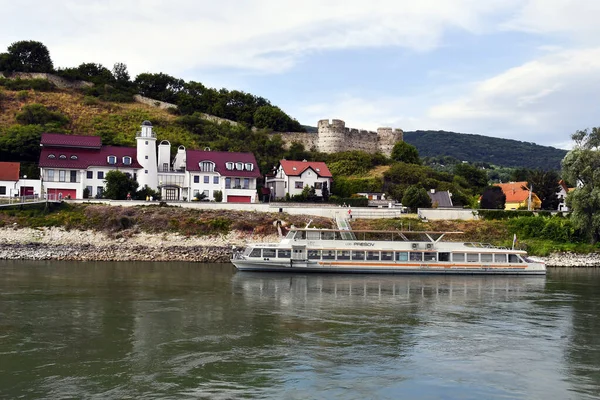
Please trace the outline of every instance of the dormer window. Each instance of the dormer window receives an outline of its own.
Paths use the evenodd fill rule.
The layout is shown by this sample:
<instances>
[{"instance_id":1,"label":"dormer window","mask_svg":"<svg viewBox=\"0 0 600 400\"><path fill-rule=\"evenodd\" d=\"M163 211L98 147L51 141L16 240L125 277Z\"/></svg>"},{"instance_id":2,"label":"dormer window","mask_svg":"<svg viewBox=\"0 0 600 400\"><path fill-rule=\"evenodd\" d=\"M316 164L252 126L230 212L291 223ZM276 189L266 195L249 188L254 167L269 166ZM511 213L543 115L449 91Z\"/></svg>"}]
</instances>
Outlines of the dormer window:
<instances>
[{"instance_id":1,"label":"dormer window","mask_svg":"<svg viewBox=\"0 0 600 400\"><path fill-rule=\"evenodd\" d=\"M56 156L53 154L49 154L48 157L50 159L55 159Z\"/></svg>"},{"instance_id":2,"label":"dormer window","mask_svg":"<svg viewBox=\"0 0 600 400\"><path fill-rule=\"evenodd\" d=\"M132 158L129 156L124 156L123 159L123 164L126 165L131 165L132 162ZM109 162L110 164L110 161Z\"/></svg>"},{"instance_id":3,"label":"dormer window","mask_svg":"<svg viewBox=\"0 0 600 400\"><path fill-rule=\"evenodd\" d=\"M200 170L203 172L213 172L214 170L214 163L210 161L203 161L199 163Z\"/></svg>"},{"instance_id":4,"label":"dormer window","mask_svg":"<svg viewBox=\"0 0 600 400\"><path fill-rule=\"evenodd\" d=\"M114 164L112 165L116 164L117 160L117 157L115 156L108 156L107 159L108 164Z\"/></svg>"},{"instance_id":5,"label":"dormer window","mask_svg":"<svg viewBox=\"0 0 600 400\"><path fill-rule=\"evenodd\" d=\"M295 167L291 168L295 171L298 169Z\"/></svg>"},{"instance_id":6,"label":"dormer window","mask_svg":"<svg viewBox=\"0 0 600 400\"><path fill-rule=\"evenodd\" d=\"M249 171L252 171L253 169L253 164L251 163L246 163L245 165L245 169Z\"/></svg>"},{"instance_id":7,"label":"dormer window","mask_svg":"<svg viewBox=\"0 0 600 400\"><path fill-rule=\"evenodd\" d=\"M78 158L78 156L76 155L71 155L70 158L72 160L77 160Z\"/></svg>"},{"instance_id":8,"label":"dormer window","mask_svg":"<svg viewBox=\"0 0 600 400\"><path fill-rule=\"evenodd\" d=\"M226 165L226 169L229 170L233 170L234 168L234 163L232 162L227 162Z\"/></svg>"},{"instance_id":9,"label":"dormer window","mask_svg":"<svg viewBox=\"0 0 600 400\"><path fill-rule=\"evenodd\" d=\"M236 169L241 171L242 169L243 171L244 167L243 163L239 162L238 162L234 165L236 165Z\"/></svg>"},{"instance_id":10,"label":"dormer window","mask_svg":"<svg viewBox=\"0 0 600 400\"><path fill-rule=\"evenodd\" d=\"M68 157L66 155L62 154L59 156L59 159L65 159Z\"/></svg>"},{"instance_id":11,"label":"dormer window","mask_svg":"<svg viewBox=\"0 0 600 400\"><path fill-rule=\"evenodd\" d=\"M318 168L316 168L316 172L320 172L320 169Z\"/></svg>"}]
</instances>

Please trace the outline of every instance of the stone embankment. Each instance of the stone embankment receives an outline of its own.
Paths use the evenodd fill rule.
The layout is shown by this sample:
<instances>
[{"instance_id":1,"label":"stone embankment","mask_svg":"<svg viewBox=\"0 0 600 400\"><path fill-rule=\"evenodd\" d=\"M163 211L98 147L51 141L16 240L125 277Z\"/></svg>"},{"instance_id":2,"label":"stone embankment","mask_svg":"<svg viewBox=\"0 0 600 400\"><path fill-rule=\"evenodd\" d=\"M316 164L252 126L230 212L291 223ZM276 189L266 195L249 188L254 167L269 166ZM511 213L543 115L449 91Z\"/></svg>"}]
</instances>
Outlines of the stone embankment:
<instances>
[{"instance_id":1,"label":"stone embankment","mask_svg":"<svg viewBox=\"0 0 600 400\"><path fill-rule=\"evenodd\" d=\"M600 253L581 254L569 253L555 253L548 257L537 257L545 261L547 266L552 267L600 267Z\"/></svg>"},{"instance_id":2,"label":"stone embankment","mask_svg":"<svg viewBox=\"0 0 600 400\"><path fill-rule=\"evenodd\" d=\"M144 233L122 232L114 237L100 232L68 230L57 228L23 229L3 228L0 231L0 259L33 260L111 261L186 261L210 263L215 262L228 262L235 249L240 249L250 241L278 241L276 236L257 236L236 232L220 236L190 237L169 233L150 234Z\"/></svg>"}]
</instances>

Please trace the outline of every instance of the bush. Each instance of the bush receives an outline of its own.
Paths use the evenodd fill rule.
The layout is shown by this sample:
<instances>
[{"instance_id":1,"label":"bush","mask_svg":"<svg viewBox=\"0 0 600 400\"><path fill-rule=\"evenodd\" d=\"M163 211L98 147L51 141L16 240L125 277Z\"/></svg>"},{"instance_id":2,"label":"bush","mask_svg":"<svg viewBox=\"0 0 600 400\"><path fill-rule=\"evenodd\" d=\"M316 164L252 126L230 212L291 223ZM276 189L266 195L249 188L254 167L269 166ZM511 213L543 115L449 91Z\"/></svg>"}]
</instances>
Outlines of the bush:
<instances>
[{"instance_id":1,"label":"bush","mask_svg":"<svg viewBox=\"0 0 600 400\"><path fill-rule=\"evenodd\" d=\"M43 92L47 92L55 90L56 86L51 82L45 79L23 79L19 78L15 79L8 79L0 77L0 85L10 90L16 91L27 90L34 90Z\"/></svg>"},{"instance_id":2,"label":"bush","mask_svg":"<svg viewBox=\"0 0 600 400\"><path fill-rule=\"evenodd\" d=\"M21 111L16 116L16 120L23 125L45 125L50 123L54 123L59 126L63 126L69 123L69 119L59 112L51 111L41 104L31 104L23 107Z\"/></svg>"},{"instance_id":3,"label":"bush","mask_svg":"<svg viewBox=\"0 0 600 400\"><path fill-rule=\"evenodd\" d=\"M90 96L85 96L83 100L83 104L87 106L94 106L99 104L100 103L98 99L96 97Z\"/></svg>"},{"instance_id":4,"label":"bush","mask_svg":"<svg viewBox=\"0 0 600 400\"><path fill-rule=\"evenodd\" d=\"M222 202L223 198L223 194L222 191L218 190L215 190L213 193L214 198L215 202Z\"/></svg>"}]
</instances>

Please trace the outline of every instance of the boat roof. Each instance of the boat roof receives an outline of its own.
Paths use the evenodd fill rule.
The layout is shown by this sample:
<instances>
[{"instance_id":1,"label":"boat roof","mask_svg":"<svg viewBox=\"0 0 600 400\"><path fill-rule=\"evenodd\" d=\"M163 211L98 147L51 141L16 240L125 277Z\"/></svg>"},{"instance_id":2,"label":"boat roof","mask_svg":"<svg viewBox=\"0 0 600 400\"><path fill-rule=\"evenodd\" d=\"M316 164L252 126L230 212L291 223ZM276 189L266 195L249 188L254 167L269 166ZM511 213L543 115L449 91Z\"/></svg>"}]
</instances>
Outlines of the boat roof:
<instances>
[{"instance_id":1,"label":"boat roof","mask_svg":"<svg viewBox=\"0 0 600 400\"><path fill-rule=\"evenodd\" d=\"M292 227L289 231L316 231L339 232L348 232L371 233L391 233L414 234L465 234L461 231L421 231L389 230L348 230L340 229L318 228L300 228Z\"/></svg>"}]
</instances>

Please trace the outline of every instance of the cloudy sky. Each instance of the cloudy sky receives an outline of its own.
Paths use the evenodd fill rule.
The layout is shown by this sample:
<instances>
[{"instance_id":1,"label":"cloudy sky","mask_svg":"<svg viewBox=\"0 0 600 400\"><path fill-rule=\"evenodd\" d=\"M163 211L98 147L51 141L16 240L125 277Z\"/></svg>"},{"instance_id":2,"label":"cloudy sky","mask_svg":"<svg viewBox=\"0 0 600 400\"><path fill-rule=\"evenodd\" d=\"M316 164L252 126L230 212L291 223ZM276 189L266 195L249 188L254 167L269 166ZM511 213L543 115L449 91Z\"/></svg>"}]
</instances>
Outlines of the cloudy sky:
<instances>
[{"instance_id":1,"label":"cloudy sky","mask_svg":"<svg viewBox=\"0 0 600 400\"><path fill-rule=\"evenodd\" d=\"M116 62L126 63L132 77L143 72L163 72L182 79L198 81L212 87L243 90L266 98L303 123L314 126L319 119L336 118L345 120L348 127L372 129L385 125L410 130L439 129L516 139L569 149L572 131L600 125L598 97L600 90L600 0L315 0L170 0L54 0L0 0L3 22L0 26L0 52L17 40L39 40L49 48L55 67L72 67L84 62L98 62L110 68Z\"/></svg>"}]
</instances>

